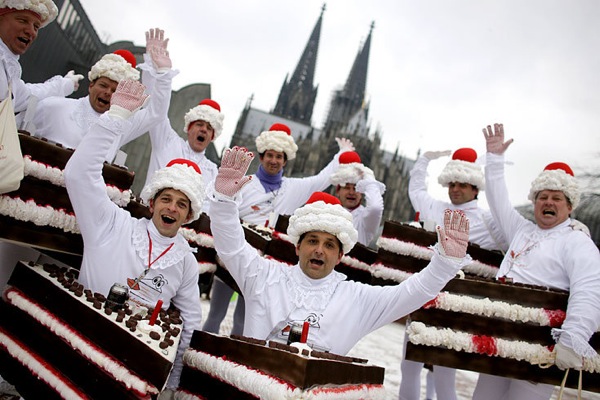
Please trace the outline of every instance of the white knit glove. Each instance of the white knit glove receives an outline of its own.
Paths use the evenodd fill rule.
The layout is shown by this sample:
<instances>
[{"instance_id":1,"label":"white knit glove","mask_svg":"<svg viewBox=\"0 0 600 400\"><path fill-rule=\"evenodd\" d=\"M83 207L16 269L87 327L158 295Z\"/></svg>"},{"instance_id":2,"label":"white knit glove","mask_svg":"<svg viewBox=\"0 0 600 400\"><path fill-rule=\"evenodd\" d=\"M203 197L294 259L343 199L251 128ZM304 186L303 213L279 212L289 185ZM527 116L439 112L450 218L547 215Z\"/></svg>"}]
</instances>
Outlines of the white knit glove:
<instances>
[{"instance_id":1,"label":"white knit glove","mask_svg":"<svg viewBox=\"0 0 600 400\"><path fill-rule=\"evenodd\" d=\"M446 209L444 215L444 227L439 226L436 228L438 236L438 242L440 245L438 248L441 254L452 258L461 259L465 257L468 244L469 234L469 221L463 211L459 210L452 210Z\"/></svg>"},{"instance_id":2,"label":"white knit glove","mask_svg":"<svg viewBox=\"0 0 600 400\"><path fill-rule=\"evenodd\" d=\"M482 129L484 136L486 140L486 148L487 152L500 155L503 154L513 141L513 139L509 139L508 141L504 142L504 135L503 124L494 123L494 129L492 132L492 127L489 125L485 128Z\"/></svg>"},{"instance_id":3,"label":"white knit glove","mask_svg":"<svg viewBox=\"0 0 600 400\"><path fill-rule=\"evenodd\" d=\"M146 51L151 57L154 65L158 72L164 72L170 70L172 67L172 62L169 56L167 49L169 39L164 39L164 30L157 28L146 31Z\"/></svg>"},{"instance_id":4,"label":"white knit glove","mask_svg":"<svg viewBox=\"0 0 600 400\"><path fill-rule=\"evenodd\" d=\"M79 74L75 74L74 70L70 70L64 77L69 79L73 82L74 90L74 91L78 90L79 86L79 81L83 79L84 77L83 75Z\"/></svg>"},{"instance_id":5,"label":"white knit glove","mask_svg":"<svg viewBox=\"0 0 600 400\"><path fill-rule=\"evenodd\" d=\"M579 355L572 349L563 345L560 342L555 345L555 351L556 355L555 364L559 369L563 370L571 368L573 369L580 370L583 368L583 357Z\"/></svg>"},{"instance_id":6,"label":"white knit glove","mask_svg":"<svg viewBox=\"0 0 600 400\"><path fill-rule=\"evenodd\" d=\"M442 157L451 155L452 152L450 150L447 150L443 151L428 151L424 153L423 154L423 158L424 157L431 161L435 160Z\"/></svg>"},{"instance_id":7,"label":"white knit glove","mask_svg":"<svg viewBox=\"0 0 600 400\"><path fill-rule=\"evenodd\" d=\"M335 139L339 147L340 152L345 152L352 151L356 150L353 144L349 139L345 138L338 138L336 137Z\"/></svg>"},{"instance_id":8,"label":"white knit glove","mask_svg":"<svg viewBox=\"0 0 600 400\"><path fill-rule=\"evenodd\" d=\"M132 114L138 110L147 102L149 95L145 94L145 86L138 81L130 80L121 80L111 98L111 105L107 115L123 119L129 118Z\"/></svg>"},{"instance_id":9,"label":"white knit glove","mask_svg":"<svg viewBox=\"0 0 600 400\"><path fill-rule=\"evenodd\" d=\"M226 149L223 155L219 169L215 181L215 189L217 192L230 197L234 197L244 185L250 181L251 176L245 176L249 166L255 155L243 147L236 146L231 149Z\"/></svg>"}]
</instances>

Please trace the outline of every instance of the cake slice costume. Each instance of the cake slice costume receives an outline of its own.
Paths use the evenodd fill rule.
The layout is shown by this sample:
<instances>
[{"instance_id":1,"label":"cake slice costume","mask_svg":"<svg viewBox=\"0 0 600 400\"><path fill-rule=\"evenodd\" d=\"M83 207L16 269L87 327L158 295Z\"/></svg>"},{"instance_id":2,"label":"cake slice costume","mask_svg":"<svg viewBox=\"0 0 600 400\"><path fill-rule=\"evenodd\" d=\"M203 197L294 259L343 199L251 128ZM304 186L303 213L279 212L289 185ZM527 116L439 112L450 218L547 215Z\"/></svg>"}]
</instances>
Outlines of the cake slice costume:
<instances>
[{"instance_id":1,"label":"cake slice costume","mask_svg":"<svg viewBox=\"0 0 600 400\"><path fill-rule=\"evenodd\" d=\"M80 275L80 283L98 293L107 294L114 282L129 286L130 300L140 304L153 307L160 299L164 310L172 304L180 310L184 325L180 346L180 352L187 348L193 329L200 329L201 313L199 298L197 262L187 241L179 234L167 236L159 231L173 219L175 214L165 210L158 218L156 211L163 200L154 196L165 188L183 193L189 200L191 211L188 221L198 218L204 195L202 177L193 167L193 163L176 162L158 171L155 178L142 191L142 199L154 206L153 219L136 219L108 199L101 172L104 156L112 144L119 139L119 135L131 128L129 121L104 114L81 142L65 168L65 179L68 192L75 211L84 242L84 252ZM181 353L179 352L167 388L176 387L181 367ZM122 81L119 86L126 90L126 85L139 83L130 81ZM110 114L113 109L118 90L113 97Z\"/></svg>"},{"instance_id":2,"label":"cake slice costume","mask_svg":"<svg viewBox=\"0 0 600 400\"><path fill-rule=\"evenodd\" d=\"M590 337L600 328L600 253L591 239L583 231L574 229L570 213L579 203L580 191L571 168L563 163L552 163L532 182L529 198L534 204L535 222L525 219L511 206L504 176L504 152L513 140L504 142L504 130L502 124L494 124L494 130L489 126L484 130L488 152L486 156L486 182L488 189L488 202L495 219L510 242L510 246L498 272L498 277L505 277L517 282L549 287L570 291L565 320L560 328L553 329L552 334L557 343L555 347L556 366L562 369L570 368L581 369L584 358L598 355L589 343ZM519 399L549 399L553 391L552 385L534 383L484 374L480 374L473 398L482 400L506 398Z\"/></svg>"},{"instance_id":3,"label":"cake slice costume","mask_svg":"<svg viewBox=\"0 0 600 400\"><path fill-rule=\"evenodd\" d=\"M293 266L263 258L245 241L243 231L238 221L237 207L233 198L250 177L242 178L252 157L245 149L234 148L225 152L211 199L211 226L216 250L243 293L246 305L244 336L286 342L291 323L308 321L310 325L307 343L314 349L325 350L343 356L366 334L411 312L436 295L446 282L451 279L467 259L464 250L455 258L444 256L439 249L428 267L398 286L377 287L345 280L345 275L332 270L335 265L356 243L357 233L352 224L352 218L335 197L321 193L314 194L306 205L298 209L290 219L288 234L297 247L301 262ZM332 238L342 244L336 245L337 261L328 258ZM468 223L462 214L456 213L455 229L459 218L468 232ZM313 245L319 246L308 260L305 256Z\"/></svg>"}]
</instances>

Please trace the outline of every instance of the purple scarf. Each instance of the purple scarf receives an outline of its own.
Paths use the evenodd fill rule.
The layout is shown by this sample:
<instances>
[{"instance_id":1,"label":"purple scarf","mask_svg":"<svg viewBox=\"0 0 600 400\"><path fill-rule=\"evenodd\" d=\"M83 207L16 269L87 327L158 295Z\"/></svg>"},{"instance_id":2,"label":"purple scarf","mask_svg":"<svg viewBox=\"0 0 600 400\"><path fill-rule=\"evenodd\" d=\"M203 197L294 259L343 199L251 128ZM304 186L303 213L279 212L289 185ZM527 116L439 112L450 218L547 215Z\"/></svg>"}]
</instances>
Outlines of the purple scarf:
<instances>
[{"instance_id":1,"label":"purple scarf","mask_svg":"<svg viewBox=\"0 0 600 400\"><path fill-rule=\"evenodd\" d=\"M283 169L276 175L271 175L266 172L260 164L259 167L255 175L259 180L262 185L267 192L271 192L276 190L280 188L282 183Z\"/></svg>"}]
</instances>

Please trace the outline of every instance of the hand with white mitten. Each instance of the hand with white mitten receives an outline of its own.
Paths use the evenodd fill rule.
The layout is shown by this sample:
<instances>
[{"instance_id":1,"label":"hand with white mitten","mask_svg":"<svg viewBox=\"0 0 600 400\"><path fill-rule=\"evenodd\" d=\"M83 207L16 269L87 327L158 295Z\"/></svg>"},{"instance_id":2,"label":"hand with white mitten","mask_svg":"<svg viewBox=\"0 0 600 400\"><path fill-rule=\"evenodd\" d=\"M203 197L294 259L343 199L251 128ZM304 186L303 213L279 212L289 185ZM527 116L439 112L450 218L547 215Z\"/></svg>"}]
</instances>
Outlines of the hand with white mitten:
<instances>
[{"instance_id":1,"label":"hand with white mitten","mask_svg":"<svg viewBox=\"0 0 600 400\"><path fill-rule=\"evenodd\" d=\"M423 158L424 157L431 161L435 160L442 157L451 155L452 152L449 150L445 150L447 151L428 151L424 153L423 154Z\"/></svg>"},{"instance_id":2,"label":"hand with white mitten","mask_svg":"<svg viewBox=\"0 0 600 400\"><path fill-rule=\"evenodd\" d=\"M349 139L345 138L338 138L336 137L335 139L339 147L340 152L345 152L352 151L356 150L353 144Z\"/></svg>"},{"instance_id":3,"label":"hand with white mitten","mask_svg":"<svg viewBox=\"0 0 600 400\"><path fill-rule=\"evenodd\" d=\"M172 62L169 56L169 53L167 49L169 39L164 39L164 30L157 28L146 31L146 51L150 56L154 65L158 72L164 72L172 68Z\"/></svg>"},{"instance_id":4,"label":"hand with white mitten","mask_svg":"<svg viewBox=\"0 0 600 400\"><path fill-rule=\"evenodd\" d=\"M509 139L508 141L504 142L504 133L503 124L496 123L494 125L494 129L492 132L492 128L489 124L486 128L482 128L484 136L486 140L486 148L487 152L500 155L504 153L508 147L513 143L513 139Z\"/></svg>"},{"instance_id":5,"label":"hand with white mitten","mask_svg":"<svg viewBox=\"0 0 600 400\"><path fill-rule=\"evenodd\" d=\"M563 345L560 342L555 345L555 353L556 355L555 364L559 369L563 370L571 368L571 369L580 370L583 368L583 358L579 355L572 349Z\"/></svg>"},{"instance_id":6,"label":"hand with white mitten","mask_svg":"<svg viewBox=\"0 0 600 400\"><path fill-rule=\"evenodd\" d=\"M215 179L215 190L219 193L231 197L235 196L243 186L250 181L251 176L245 176L249 166L255 155L243 147L236 146L231 149L226 149L221 160L221 165L218 170L218 173Z\"/></svg>"},{"instance_id":7,"label":"hand with white mitten","mask_svg":"<svg viewBox=\"0 0 600 400\"><path fill-rule=\"evenodd\" d=\"M147 102L149 95L145 94L145 86L138 81L130 80L123 80L119 82L116 90L111 98L111 105L107 115L123 119L126 119L143 106Z\"/></svg>"},{"instance_id":8,"label":"hand with white mitten","mask_svg":"<svg viewBox=\"0 0 600 400\"><path fill-rule=\"evenodd\" d=\"M461 259L465 257L469 238L469 221L463 211L459 210L452 210L446 209L444 215L444 227L437 226L438 242L438 248L441 254L452 258Z\"/></svg>"},{"instance_id":9,"label":"hand with white mitten","mask_svg":"<svg viewBox=\"0 0 600 400\"><path fill-rule=\"evenodd\" d=\"M75 74L74 70L70 70L64 77L69 79L73 82L74 90L74 91L78 90L79 86L79 81L83 79L84 77L83 75L79 74Z\"/></svg>"}]
</instances>

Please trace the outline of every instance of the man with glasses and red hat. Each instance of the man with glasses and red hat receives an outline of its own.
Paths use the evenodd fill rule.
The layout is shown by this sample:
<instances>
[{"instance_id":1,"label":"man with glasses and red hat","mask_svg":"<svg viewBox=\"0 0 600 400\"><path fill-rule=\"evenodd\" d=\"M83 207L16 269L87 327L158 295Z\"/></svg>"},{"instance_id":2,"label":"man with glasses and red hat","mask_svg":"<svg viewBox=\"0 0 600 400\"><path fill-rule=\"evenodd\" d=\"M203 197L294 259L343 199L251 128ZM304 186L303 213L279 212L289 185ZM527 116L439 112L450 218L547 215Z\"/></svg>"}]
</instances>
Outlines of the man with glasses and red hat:
<instances>
[{"instance_id":1,"label":"man with glasses and red hat","mask_svg":"<svg viewBox=\"0 0 600 400\"><path fill-rule=\"evenodd\" d=\"M587 366L586 359L599 356L589 343L592 334L598 330L600 325L600 253L591 239L570 217L571 212L579 205L580 189L572 170L567 164L561 162L551 163L533 180L528 198L533 202L535 221L530 221L519 214L510 203L504 175L504 153L514 140L504 140L504 129L502 124L494 124L483 129L487 147L486 168L487 199L494 218L511 244L496 276L509 278L516 282L548 287L570 291L565 320L560 328L553 328L555 366L562 370L570 368L580 370ZM550 385L484 374L480 374L473 396L475 400L511 399L516 400L545 400L551 397L554 387Z\"/></svg>"}]
</instances>

